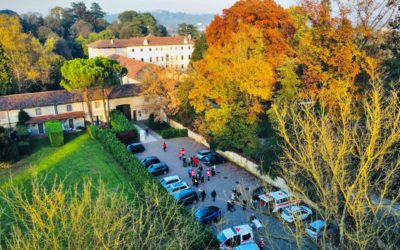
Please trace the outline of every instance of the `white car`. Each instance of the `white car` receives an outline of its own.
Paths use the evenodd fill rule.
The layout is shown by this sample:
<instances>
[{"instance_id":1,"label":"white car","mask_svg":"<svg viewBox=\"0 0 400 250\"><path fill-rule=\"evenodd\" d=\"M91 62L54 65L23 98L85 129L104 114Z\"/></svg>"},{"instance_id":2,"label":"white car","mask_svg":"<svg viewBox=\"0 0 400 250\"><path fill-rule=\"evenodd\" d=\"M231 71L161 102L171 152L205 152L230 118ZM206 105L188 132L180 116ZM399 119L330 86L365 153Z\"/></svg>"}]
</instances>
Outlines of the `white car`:
<instances>
[{"instance_id":1,"label":"white car","mask_svg":"<svg viewBox=\"0 0 400 250\"><path fill-rule=\"evenodd\" d=\"M302 221L306 219L312 214L312 210L309 208L305 206L291 206L283 209L281 216L284 220L290 223L293 223L295 219L296 220Z\"/></svg>"},{"instance_id":2,"label":"white car","mask_svg":"<svg viewBox=\"0 0 400 250\"><path fill-rule=\"evenodd\" d=\"M182 181L179 176L173 175L175 176L169 176L164 178L160 180L160 184L165 188L171 184L175 183L180 182Z\"/></svg>"},{"instance_id":3,"label":"white car","mask_svg":"<svg viewBox=\"0 0 400 250\"><path fill-rule=\"evenodd\" d=\"M189 189L190 188L188 184L186 182L182 181L180 182L176 182L171 184L166 187L167 191L171 194L173 194L177 192L185 189Z\"/></svg>"}]
</instances>

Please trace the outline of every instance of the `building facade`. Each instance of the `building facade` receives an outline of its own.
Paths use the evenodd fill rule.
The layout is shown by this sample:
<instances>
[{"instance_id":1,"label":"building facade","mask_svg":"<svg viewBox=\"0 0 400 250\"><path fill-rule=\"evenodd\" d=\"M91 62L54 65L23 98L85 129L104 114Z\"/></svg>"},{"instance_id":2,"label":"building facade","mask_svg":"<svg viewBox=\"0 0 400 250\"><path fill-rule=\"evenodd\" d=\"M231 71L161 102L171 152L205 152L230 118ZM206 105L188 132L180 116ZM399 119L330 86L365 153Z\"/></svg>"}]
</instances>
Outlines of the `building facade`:
<instances>
[{"instance_id":1,"label":"building facade","mask_svg":"<svg viewBox=\"0 0 400 250\"><path fill-rule=\"evenodd\" d=\"M117 55L122 56L142 62L150 63L165 67L173 67L177 69L185 69L189 64L194 48L194 42L190 36L186 37L181 36L167 37L159 37L150 35L145 37L138 37L126 39L102 40L97 41L88 45L89 58L93 58L99 56L108 57L112 55Z\"/></svg>"},{"instance_id":2,"label":"building facade","mask_svg":"<svg viewBox=\"0 0 400 250\"><path fill-rule=\"evenodd\" d=\"M31 118L26 124L33 135L45 134L44 122L48 120L61 120L64 130L75 130L85 127L85 120L90 121L87 103L83 101L81 94L74 93L70 93L65 90L59 90L57 91L48 91L35 93L0 96L0 126L7 128L14 128L17 124L19 111L23 110L28 113ZM139 86L132 84L117 86L107 91L106 108L107 112L114 109L120 110L129 120L141 120L148 119L149 115L157 111L153 110L154 106L151 102L151 98L141 95ZM93 100L91 104L94 123L105 123L106 121L102 98L100 89L93 89L89 92Z\"/></svg>"}]
</instances>

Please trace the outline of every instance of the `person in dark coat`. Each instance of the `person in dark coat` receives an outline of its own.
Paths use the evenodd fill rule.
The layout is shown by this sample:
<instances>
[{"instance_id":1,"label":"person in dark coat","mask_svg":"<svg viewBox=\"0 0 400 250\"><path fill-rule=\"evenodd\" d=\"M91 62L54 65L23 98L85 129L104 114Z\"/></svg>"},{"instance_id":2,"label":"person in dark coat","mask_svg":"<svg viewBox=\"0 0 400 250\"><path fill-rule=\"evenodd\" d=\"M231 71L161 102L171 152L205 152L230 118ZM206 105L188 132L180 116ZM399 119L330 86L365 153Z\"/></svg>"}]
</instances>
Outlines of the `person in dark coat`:
<instances>
[{"instance_id":1,"label":"person in dark coat","mask_svg":"<svg viewBox=\"0 0 400 250\"><path fill-rule=\"evenodd\" d=\"M192 176L192 168L190 165L188 169L188 175L190 179Z\"/></svg>"},{"instance_id":2,"label":"person in dark coat","mask_svg":"<svg viewBox=\"0 0 400 250\"><path fill-rule=\"evenodd\" d=\"M204 201L206 197L206 193L205 190L202 190L200 194L201 196L202 201Z\"/></svg>"},{"instance_id":3,"label":"person in dark coat","mask_svg":"<svg viewBox=\"0 0 400 250\"><path fill-rule=\"evenodd\" d=\"M215 190L215 189L211 192L211 196L214 202L215 202L217 194Z\"/></svg>"}]
</instances>

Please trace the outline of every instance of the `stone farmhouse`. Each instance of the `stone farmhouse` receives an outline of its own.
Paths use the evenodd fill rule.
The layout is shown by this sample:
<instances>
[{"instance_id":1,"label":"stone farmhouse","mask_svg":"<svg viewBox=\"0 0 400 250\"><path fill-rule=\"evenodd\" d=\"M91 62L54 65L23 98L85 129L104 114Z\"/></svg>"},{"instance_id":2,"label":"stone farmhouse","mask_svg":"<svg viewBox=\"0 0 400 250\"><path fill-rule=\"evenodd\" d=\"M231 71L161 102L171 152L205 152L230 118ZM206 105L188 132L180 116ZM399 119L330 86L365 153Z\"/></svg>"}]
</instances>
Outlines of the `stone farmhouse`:
<instances>
[{"instance_id":1,"label":"stone farmhouse","mask_svg":"<svg viewBox=\"0 0 400 250\"><path fill-rule=\"evenodd\" d=\"M74 130L85 126L85 120L89 121L88 107L82 98L82 95L77 93L70 93L65 90L59 90L55 91L51 91L3 96L0 96L0 126L7 128L14 128L18 121L18 114L21 109L29 114L31 118L27 123L29 129L33 135L44 134L44 122L48 120L58 120L62 121L64 130ZM135 84L125 84L127 85L116 86L108 90L108 96L106 100L106 110L110 110L117 109L124 113L127 118L131 120L140 120L147 119L152 111L152 104L149 98L140 94L140 86ZM104 109L100 89L91 89L90 94L92 98L92 104L93 118L95 122L100 123L105 121Z\"/></svg>"}]
</instances>

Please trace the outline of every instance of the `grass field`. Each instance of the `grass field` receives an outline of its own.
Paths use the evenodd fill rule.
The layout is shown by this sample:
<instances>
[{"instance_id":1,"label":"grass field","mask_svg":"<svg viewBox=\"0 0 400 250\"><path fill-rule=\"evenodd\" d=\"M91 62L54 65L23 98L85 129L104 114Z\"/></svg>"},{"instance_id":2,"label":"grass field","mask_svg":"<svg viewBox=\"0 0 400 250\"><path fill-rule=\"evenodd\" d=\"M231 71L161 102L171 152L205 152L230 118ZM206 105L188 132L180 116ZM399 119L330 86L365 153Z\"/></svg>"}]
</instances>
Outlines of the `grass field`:
<instances>
[{"instance_id":1,"label":"grass field","mask_svg":"<svg viewBox=\"0 0 400 250\"><path fill-rule=\"evenodd\" d=\"M123 171L110 155L102 149L100 144L96 140L91 140L87 134L68 135L67 142L64 146L57 148L51 147L47 138L43 139L35 139L33 142L33 153L13 165L12 169L0 170L0 189L4 190L11 185L17 185L29 189L32 178L37 177L40 182L47 187L51 187L54 182L54 179L63 180L66 186L81 184L90 178L94 184L101 180L105 185L107 189L115 191L124 189L126 191L132 190L130 183Z\"/></svg>"}]
</instances>

